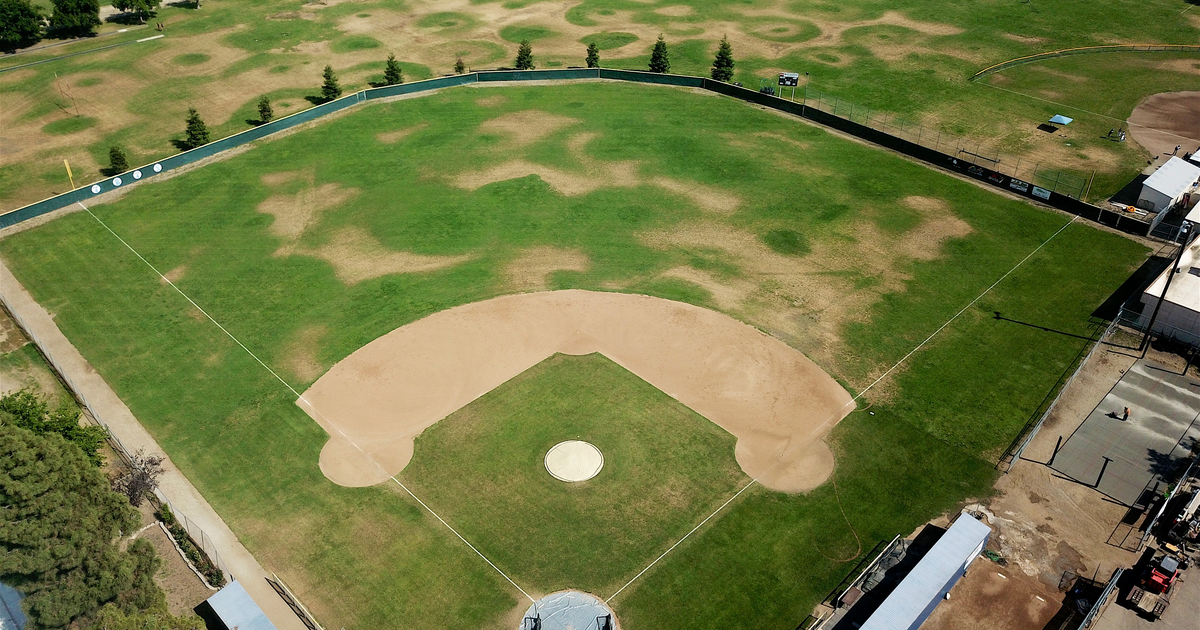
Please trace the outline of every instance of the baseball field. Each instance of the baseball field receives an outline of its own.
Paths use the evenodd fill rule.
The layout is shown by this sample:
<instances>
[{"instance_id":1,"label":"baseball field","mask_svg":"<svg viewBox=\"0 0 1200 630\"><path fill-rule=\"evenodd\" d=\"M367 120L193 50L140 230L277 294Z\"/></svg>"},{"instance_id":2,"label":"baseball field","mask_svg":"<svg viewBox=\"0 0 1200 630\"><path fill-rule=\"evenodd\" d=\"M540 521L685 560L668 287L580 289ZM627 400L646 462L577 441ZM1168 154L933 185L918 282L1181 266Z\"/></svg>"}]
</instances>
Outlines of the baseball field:
<instances>
[{"instance_id":1,"label":"baseball field","mask_svg":"<svg viewBox=\"0 0 1200 630\"><path fill-rule=\"evenodd\" d=\"M1095 310L1149 253L1134 241L1006 197L787 117L687 89L588 81L580 84L456 88L419 98L372 104L219 161L125 191L123 196L1 239L0 255L266 568L281 575L326 628L515 628L531 599L565 587L585 590L609 601L624 628L794 628L871 547L991 489L996 460L1087 345ZM822 379L856 405L818 440L830 466L806 492L779 492L750 474L738 429L625 354L619 342L557 346L471 395L414 436L409 458L375 484L338 484L328 478L323 450L337 431L393 439L347 420L321 424L299 401L381 342L452 310L506 295L568 289L651 296L723 318L814 366L795 382L807 387ZM604 452L604 469L590 481L570 485L548 476L541 458L558 441L584 439ZM439 365L439 353L482 357L479 337L443 329L437 343L394 362ZM674 329L707 344L697 325L683 317ZM373 367L388 370L387 356L375 353Z\"/></svg>"}]
</instances>

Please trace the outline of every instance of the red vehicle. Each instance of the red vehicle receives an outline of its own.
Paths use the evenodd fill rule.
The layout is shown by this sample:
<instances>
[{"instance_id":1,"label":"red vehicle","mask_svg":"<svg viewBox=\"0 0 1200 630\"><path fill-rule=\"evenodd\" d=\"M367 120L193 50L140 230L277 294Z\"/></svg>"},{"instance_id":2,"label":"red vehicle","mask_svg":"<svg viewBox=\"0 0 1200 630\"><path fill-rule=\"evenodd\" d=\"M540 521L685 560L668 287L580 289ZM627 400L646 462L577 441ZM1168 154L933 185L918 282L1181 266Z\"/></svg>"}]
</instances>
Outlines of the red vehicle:
<instances>
[{"instance_id":1,"label":"red vehicle","mask_svg":"<svg viewBox=\"0 0 1200 630\"><path fill-rule=\"evenodd\" d=\"M1139 611L1157 620L1167 608L1180 572L1180 561L1170 554L1163 553L1157 556L1148 564L1139 581L1130 591L1127 601Z\"/></svg>"}]
</instances>

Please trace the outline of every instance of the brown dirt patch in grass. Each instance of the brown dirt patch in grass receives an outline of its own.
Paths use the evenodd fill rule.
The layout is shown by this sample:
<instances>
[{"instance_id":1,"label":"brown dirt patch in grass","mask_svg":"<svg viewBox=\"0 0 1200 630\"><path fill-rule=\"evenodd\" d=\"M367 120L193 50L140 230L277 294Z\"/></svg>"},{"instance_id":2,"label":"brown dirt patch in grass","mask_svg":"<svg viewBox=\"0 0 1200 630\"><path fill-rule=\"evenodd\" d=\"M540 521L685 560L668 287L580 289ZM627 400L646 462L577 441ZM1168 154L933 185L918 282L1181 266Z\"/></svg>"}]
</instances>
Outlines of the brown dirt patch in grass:
<instances>
[{"instance_id":1,"label":"brown dirt patch in grass","mask_svg":"<svg viewBox=\"0 0 1200 630\"><path fill-rule=\"evenodd\" d=\"M680 17L690 15L694 13L693 7L685 5L674 5L655 9L653 12L660 15L675 17Z\"/></svg>"},{"instance_id":2,"label":"brown dirt patch in grass","mask_svg":"<svg viewBox=\"0 0 1200 630\"><path fill-rule=\"evenodd\" d=\"M383 132L376 135L376 139L380 142L386 144L393 144L413 133L427 127L428 123L421 123L417 125L403 129L389 132Z\"/></svg>"},{"instance_id":3,"label":"brown dirt patch in grass","mask_svg":"<svg viewBox=\"0 0 1200 630\"><path fill-rule=\"evenodd\" d=\"M505 114L482 123L479 128L481 133L498 133L509 137L513 145L521 147L531 144L561 129L579 123L577 119L558 115L538 110L527 110Z\"/></svg>"},{"instance_id":4,"label":"brown dirt patch in grass","mask_svg":"<svg viewBox=\"0 0 1200 630\"><path fill-rule=\"evenodd\" d=\"M847 322L864 321L868 310L883 294L904 291L910 277L903 269L907 261L935 259L947 239L963 237L971 232L970 226L952 214L943 201L927 198L911 198L904 204L921 212L923 219L917 227L901 235L885 233L868 220L858 221L837 235L827 236L812 244L811 252L804 256L789 256L772 251L753 233L714 222L697 222L641 235L643 243L661 249L717 248L727 253L744 273L742 278L727 279L676 267L663 275L683 279L707 289L722 308L736 310L749 320L782 336L825 366L839 367L840 332ZM859 287L858 278L872 278L876 281Z\"/></svg>"},{"instance_id":5,"label":"brown dirt patch in grass","mask_svg":"<svg viewBox=\"0 0 1200 630\"><path fill-rule=\"evenodd\" d=\"M302 382L309 383L317 379L326 369L318 359L322 339L327 333L327 327L320 325L301 328L286 346L283 352L283 364L288 371Z\"/></svg>"},{"instance_id":6,"label":"brown dirt patch in grass","mask_svg":"<svg viewBox=\"0 0 1200 630\"><path fill-rule=\"evenodd\" d=\"M1022 43L1031 44L1040 44L1049 41L1047 38L1042 37L1028 36L1010 33L1004 33L1002 36L1010 40Z\"/></svg>"},{"instance_id":7,"label":"brown dirt patch in grass","mask_svg":"<svg viewBox=\"0 0 1200 630\"><path fill-rule=\"evenodd\" d=\"M14 320L9 317L5 311L0 310L0 354L6 354L14 351L28 344L29 340L24 335L17 326Z\"/></svg>"},{"instance_id":8,"label":"brown dirt patch in grass","mask_svg":"<svg viewBox=\"0 0 1200 630\"><path fill-rule=\"evenodd\" d=\"M486 185L502 181L536 175L549 185L553 190L568 196L586 194L605 186L604 182L582 173L574 173L551 167L537 164L523 160L513 160L495 166L477 171L468 171L461 173L453 180L453 184L461 188L472 191Z\"/></svg>"},{"instance_id":9,"label":"brown dirt patch in grass","mask_svg":"<svg viewBox=\"0 0 1200 630\"><path fill-rule=\"evenodd\" d=\"M548 246L540 246L526 249L504 269L511 289L518 292L541 291L548 289L547 277L552 273L559 270L587 272L591 264L590 258L583 252L576 250L570 250Z\"/></svg>"},{"instance_id":10,"label":"brown dirt patch in grass","mask_svg":"<svg viewBox=\"0 0 1200 630\"><path fill-rule=\"evenodd\" d=\"M297 248L294 254L311 256L324 260L332 265L338 278L349 285L390 274L427 272L452 266L470 259L471 255L447 256L425 255L387 249L373 236L361 228L351 227L336 232L326 243L314 248Z\"/></svg>"},{"instance_id":11,"label":"brown dirt patch in grass","mask_svg":"<svg viewBox=\"0 0 1200 630\"><path fill-rule=\"evenodd\" d=\"M483 107L493 107L501 105L507 102L507 97L498 94L491 96L480 98L475 101L478 106Z\"/></svg>"},{"instance_id":12,"label":"brown dirt patch in grass","mask_svg":"<svg viewBox=\"0 0 1200 630\"><path fill-rule=\"evenodd\" d=\"M298 193L291 195L274 195L260 203L256 209L259 212L272 215L275 219L269 229L272 234L285 241L275 255L285 255L291 252L296 242L308 227L317 223L322 213L327 210L343 204L356 196L359 191L354 188L345 188L336 182L316 186L312 185Z\"/></svg>"},{"instance_id":13,"label":"brown dirt patch in grass","mask_svg":"<svg viewBox=\"0 0 1200 630\"><path fill-rule=\"evenodd\" d=\"M714 187L691 182L685 182L665 177L655 177L649 181L654 185L676 194L683 196L705 211L726 215L733 214L741 203L741 199L733 194Z\"/></svg>"},{"instance_id":14,"label":"brown dirt patch in grass","mask_svg":"<svg viewBox=\"0 0 1200 630\"><path fill-rule=\"evenodd\" d=\"M1170 59L1154 64L1154 68L1171 72L1194 75L1200 74L1200 61L1194 58L1182 58L1180 59Z\"/></svg>"},{"instance_id":15,"label":"brown dirt patch in grass","mask_svg":"<svg viewBox=\"0 0 1200 630\"><path fill-rule=\"evenodd\" d=\"M265 185L273 187L281 185L305 174L305 171L284 171L282 172L270 173L262 175L260 181Z\"/></svg>"},{"instance_id":16,"label":"brown dirt patch in grass","mask_svg":"<svg viewBox=\"0 0 1200 630\"><path fill-rule=\"evenodd\" d=\"M161 284L176 283L185 275L187 269L187 265L186 264L180 265L166 272L160 280Z\"/></svg>"}]
</instances>

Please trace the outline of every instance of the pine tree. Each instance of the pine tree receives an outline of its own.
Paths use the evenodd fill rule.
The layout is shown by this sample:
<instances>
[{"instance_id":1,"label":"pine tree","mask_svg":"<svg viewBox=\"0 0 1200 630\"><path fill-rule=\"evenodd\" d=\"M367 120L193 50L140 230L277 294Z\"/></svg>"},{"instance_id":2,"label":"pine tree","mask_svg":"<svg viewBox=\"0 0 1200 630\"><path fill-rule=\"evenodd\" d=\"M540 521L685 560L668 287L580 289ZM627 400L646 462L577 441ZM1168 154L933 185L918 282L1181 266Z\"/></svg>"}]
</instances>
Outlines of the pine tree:
<instances>
[{"instance_id":1,"label":"pine tree","mask_svg":"<svg viewBox=\"0 0 1200 630\"><path fill-rule=\"evenodd\" d=\"M42 37L42 16L39 8L31 4L29 0L0 0L0 51L11 51L37 43Z\"/></svg>"},{"instance_id":2,"label":"pine tree","mask_svg":"<svg viewBox=\"0 0 1200 630\"><path fill-rule=\"evenodd\" d=\"M189 149L195 148L207 144L210 140L210 134L206 125L195 108L189 108L186 125L186 137L183 144Z\"/></svg>"},{"instance_id":3,"label":"pine tree","mask_svg":"<svg viewBox=\"0 0 1200 630\"><path fill-rule=\"evenodd\" d=\"M52 0L54 9L50 19L50 28L71 35L90 35L101 23L99 16L99 0Z\"/></svg>"},{"instance_id":4,"label":"pine tree","mask_svg":"<svg viewBox=\"0 0 1200 630\"><path fill-rule=\"evenodd\" d=\"M123 150L118 145L112 145L109 151L110 165L109 169L110 173L114 175L126 172L129 168L127 157Z\"/></svg>"},{"instance_id":5,"label":"pine tree","mask_svg":"<svg viewBox=\"0 0 1200 630\"><path fill-rule=\"evenodd\" d=\"M454 70L456 74L462 74L466 72L466 67L464 62L462 58L458 57L454 65Z\"/></svg>"},{"instance_id":6,"label":"pine tree","mask_svg":"<svg viewBox=\"0 0 1200 630\"><path fill-rule=\"evenodd\" d=\"M273 118L273 109L271 105L270 100L265 94L259 100L257 107L260 122L263 124L270 122Z\"/></svg>"},{"instance_id":7,"label":"pine tree","mask_svg":"<svg viewBox=\"0 0 1200 630\"><path fill-rule=\"evenodd\" d=\"M385 67L384 76L384 85L396 85L404 83L401 66L400 65L393 54L389 54Z\"/></svg>"},{"instance_id":8,"label":"pine tree","mask_svg":"<svg viewBox=\"0 0 1200 630\"><path fill-rule=\"evenodd\" d=\"M599 50L596 44L593 42L587 46L587 53L585 61L588 68L600 68L600 63Z\"/></svg>"},{"instance_id":9,"label":"pine tree","mask_svg":"<svg viewBox=\"0 0 1200 630\"><path fill-rule=\"evenodd\" d=\"M520 42L518 53L515 62L515 68L519 70L532 70L534 67L531 43L527 39Z\"/></svg>"},{"instance_id":10,"label":"pine tree","mask_svg":"<svg viewBox=\"0 0 1200 630\"><path fill-rule=\"evenodd\" d=\"M733 76L734 61L732 55L731 46L728 41L727 35L721 40L711 71L711 78L718 81L727 82L731 80Z\"/></svg>"},{"instance_id":11,"label":"pine tree","mask_svg":"<svg viewBox=\"0 0 1200 630\"><path fill-rule=\"evenodd\" d=\"M324 67L323 77L324 81L322 87L322 96L327 101L331 101L340 97L342 93L335 73L330 64Z\"/></svg>"},{"instance_id":12,"label":"pine tree","mask_svg":"<svg viewBox=\"0 0 1200 630\"><path fill-rule=\"evenodd\" d=\"M649 71L657 73L665 73L670 71L670 65L667 46L661 33L657 41L653 47L649 64Z\"/></svg>"}]
</instances>

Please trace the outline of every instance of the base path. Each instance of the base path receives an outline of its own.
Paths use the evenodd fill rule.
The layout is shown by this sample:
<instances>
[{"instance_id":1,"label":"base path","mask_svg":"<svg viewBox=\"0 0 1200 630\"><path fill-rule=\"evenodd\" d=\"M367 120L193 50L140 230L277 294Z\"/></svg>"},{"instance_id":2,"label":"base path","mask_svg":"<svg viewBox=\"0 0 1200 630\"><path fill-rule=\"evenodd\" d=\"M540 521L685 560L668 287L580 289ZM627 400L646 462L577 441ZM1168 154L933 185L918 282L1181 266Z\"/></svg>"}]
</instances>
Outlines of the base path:
<instances>
[{"instance_id":1,"label":"base path","mask_svg":"<svg viewBox=\"0 0 1200 630\"><path fill-rule=\"evenodd\" d=\"M581 355L599 352L737 437L735 456L742 470L768 488L786 492L808 491L824 482L833 470L834 458L821 437L855 407L849 393L808 358L782 342L721 313L679 302L639 295L572 290L506 296L452 308L394 330L354 352L325 373L296 402L332 436L319 457L321 469L330 480L345 486L371 486L399 473L413 457L413 439L431 425L555 353Z\"/></svg>"},{"instance_id":2,"label":"base path","mask_svg":"<svg viewBox=\"0 0 1200 630\"><path fill-rule=\"evenodd\" d=\"M1181 146L1178 156L1182 157L1185 151L1195 153L1200 145L1200 92L1171 92L1152 95L1141 101L1128 118L1130 136L1153 155L1170 155L1176 146Z\"/></svg>"},{"instance_id":3,"label":"base path","mask_svg":"<svg viewBox=\"0 0 1200 630\"><path fill-rule=\"evenodd\" d=\"M62 333L48 312L35 301L4 264L0 261L0 299L26 329L57 370L70 382L78 395L86 401L89 411L102 421L126 449L156 454L166 454L111 388ZM163 473L159 479L159 489L179 510L200 527L212 542L232 575L240 582L278 630L306 630L303 623L266 581L269 575L244 547L225 523L184 475L167 458L162 463Z\"/></svg>"}]
</instances>

